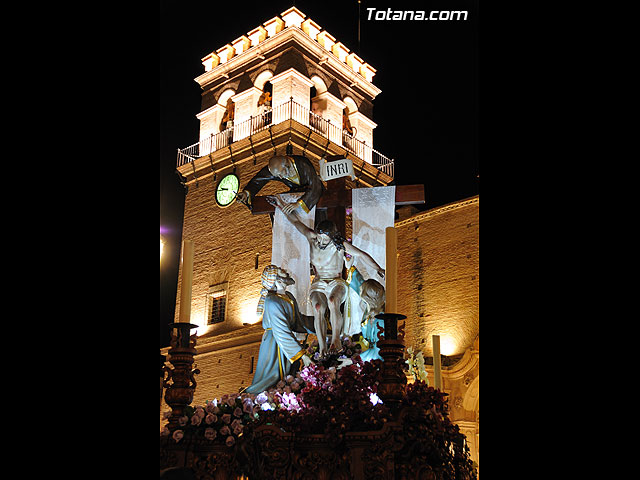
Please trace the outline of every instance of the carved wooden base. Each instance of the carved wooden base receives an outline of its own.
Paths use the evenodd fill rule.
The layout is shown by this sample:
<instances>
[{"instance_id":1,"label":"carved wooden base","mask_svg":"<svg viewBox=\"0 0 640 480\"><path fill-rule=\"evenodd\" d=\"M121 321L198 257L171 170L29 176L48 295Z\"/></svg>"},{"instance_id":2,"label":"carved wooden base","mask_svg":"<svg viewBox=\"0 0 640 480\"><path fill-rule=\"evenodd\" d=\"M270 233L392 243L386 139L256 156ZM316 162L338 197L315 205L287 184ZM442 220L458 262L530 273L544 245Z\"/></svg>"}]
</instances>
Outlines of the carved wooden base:
<instances>
[{"instance_id":1,"label":"carved wooden base","mask_svg":"<svg viewBox=\"0 0 640 480\"><path fill-rule=\"evenodd\" d=\"M477 478L468 461L464 459L464 446L452 444L450 457L444 458L438 431L433 425L433 419L429 411L418 407L402 407L395 420L386 422L382 429L375 431L346 433L343 442L339 445L320 434L297 435L285 432L273 425L262 425L256 428L251 437L240 442L233 448L199 439L191 439L190 443L176 443L167 437L161 439L161 470L173 466L188 466L199 480L234 480L241 478L252 480L415 480L471 480Z\"/></svg>"}]
</instances>

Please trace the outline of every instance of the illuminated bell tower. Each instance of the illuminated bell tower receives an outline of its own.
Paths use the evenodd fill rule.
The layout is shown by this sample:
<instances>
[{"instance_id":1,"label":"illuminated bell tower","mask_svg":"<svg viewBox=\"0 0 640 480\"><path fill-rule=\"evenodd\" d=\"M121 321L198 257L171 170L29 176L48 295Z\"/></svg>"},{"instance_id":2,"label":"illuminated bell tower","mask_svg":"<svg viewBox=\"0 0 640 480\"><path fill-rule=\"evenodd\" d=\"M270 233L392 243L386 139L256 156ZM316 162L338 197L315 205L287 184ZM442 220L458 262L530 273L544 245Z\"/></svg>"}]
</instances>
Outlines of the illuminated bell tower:
<instances>
[{"instance_id":1,"label":"illuminated bell tower","mask_svg":"<svg viewBox=\"0 0 640 480\"><path fill-rule=\"evenodd\" d=\"M376 70L299 10L293 7L210 53L202 59L204 73L195 79L202 89L202 108L196 116L200 122L199 141L178 151L177 169L186 188L183 239L193 240L194 254L190 323L198 325L198 354L195 360L200 371L194 404L232 392L251 384L263 330L255 313L261 288L260 277L263 268L271 262L271 217L267 210L253 209L234 201L225 206L216 200L216 190L229 174L237 175L240 189L276 154L305 155L319 172L319 159L348 158L353 162L354 178L342 177L340 186L344 189L389 185L393 180L393 161L373 149L373 100L381 92L372 82ZM272 181L261 190L260 196L287 191L282 184ZM176 322L180 309L179 292L176 303ZM178 292L183 282L179 271ZM345 235L350 235L348 220Z\"/></svg>"}]
</instances>

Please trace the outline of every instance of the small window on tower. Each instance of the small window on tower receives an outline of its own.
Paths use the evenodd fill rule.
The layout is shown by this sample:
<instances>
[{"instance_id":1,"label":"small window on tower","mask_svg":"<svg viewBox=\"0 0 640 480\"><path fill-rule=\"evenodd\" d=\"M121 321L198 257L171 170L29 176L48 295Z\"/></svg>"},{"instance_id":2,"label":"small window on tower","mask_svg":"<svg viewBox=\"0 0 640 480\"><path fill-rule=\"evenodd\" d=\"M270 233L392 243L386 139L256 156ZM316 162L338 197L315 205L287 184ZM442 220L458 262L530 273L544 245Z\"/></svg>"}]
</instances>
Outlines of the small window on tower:
<instances>
[{"instance_id":1,"label":"small window on tower","mask_svg":"<svg viewBox=\"0 0 640 480\"><path fill-rule=\"evenodd\" d=\"M226 318L227 284L210 287L208 295L208 325L211 325L223 322Z\"/></svg>"}]
</instances>

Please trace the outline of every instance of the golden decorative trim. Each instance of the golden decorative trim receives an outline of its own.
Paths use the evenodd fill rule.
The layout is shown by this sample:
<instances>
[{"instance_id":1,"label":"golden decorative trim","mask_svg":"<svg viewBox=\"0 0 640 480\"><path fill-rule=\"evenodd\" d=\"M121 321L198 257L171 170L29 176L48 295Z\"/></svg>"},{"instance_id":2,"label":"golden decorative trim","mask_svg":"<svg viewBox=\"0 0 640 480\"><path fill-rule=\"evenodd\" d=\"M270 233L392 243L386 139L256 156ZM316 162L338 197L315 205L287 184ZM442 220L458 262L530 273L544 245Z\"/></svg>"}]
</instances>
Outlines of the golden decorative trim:
<instances>
[{"instance_id":1,"label":"golden decorative trim","mask_svg":"<svg viewBox=\"0 0 640 480\"><path fill-rule=\"evenodd\" d=\"M300 350L295 356L290 359L291 364L292 363L296 361L301 358L304 354L305 352L304 350Z\"/></svg>"}]
</instances>

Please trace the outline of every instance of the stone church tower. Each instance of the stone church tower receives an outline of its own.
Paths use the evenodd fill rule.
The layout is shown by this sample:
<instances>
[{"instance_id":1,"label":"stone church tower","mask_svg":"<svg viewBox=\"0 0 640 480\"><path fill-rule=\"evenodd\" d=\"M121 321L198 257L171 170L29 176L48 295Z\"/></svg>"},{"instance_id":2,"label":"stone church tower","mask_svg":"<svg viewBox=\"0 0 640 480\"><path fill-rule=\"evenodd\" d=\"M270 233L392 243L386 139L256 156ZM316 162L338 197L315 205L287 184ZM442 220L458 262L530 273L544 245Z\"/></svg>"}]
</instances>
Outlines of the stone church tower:
<instances>
[{"instance_id":1,"label":"stone church tower","mask_svg":"<svg viewBox=\"0 0 640 480\"><path fill-rule=\"evenodd\" d=\"M199 325L196 363L200 372L193 402L194 406L251 384L263 330L255 314L261 287L260 274L271 261L272 217L254 205L254 212L235 201L223 207L216 202L216 187L227 174L235 173L241 189L276 154L306 155L319 173L319 159L346 158L351 159L356 180L346 177L334 181L340 189L386 186L394 181L394 161L374 149L373 101L381 91L372 82L376 70L294 6L202 58L204 73L195 79L202 89L199 142L178 150L177 167L186 190L182 238L194 241L191 323ZM443 354L448 356L443 363L443 389L449 393L453 421L457 420L471 445L473 459L478 462L478 280L478 196L415 215L410 206L398 209L398 310L407 316L405 344L423 352L428 364L432 355L431 334L441 334ZM349 209L316 209L316 217L331 218L343 227L346 238L351 236ZM283 185L273 181L261 190L260 196L287 191ZM182 273L180 269L175 319L179 317Z\"/></svg>"}]
</instances>

